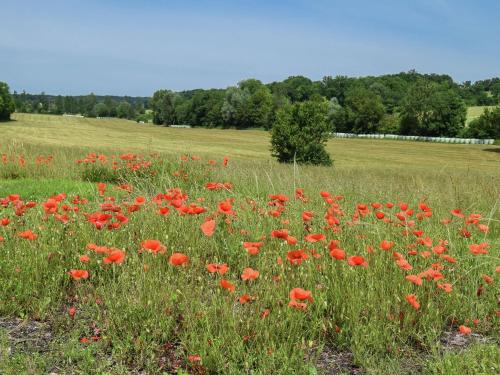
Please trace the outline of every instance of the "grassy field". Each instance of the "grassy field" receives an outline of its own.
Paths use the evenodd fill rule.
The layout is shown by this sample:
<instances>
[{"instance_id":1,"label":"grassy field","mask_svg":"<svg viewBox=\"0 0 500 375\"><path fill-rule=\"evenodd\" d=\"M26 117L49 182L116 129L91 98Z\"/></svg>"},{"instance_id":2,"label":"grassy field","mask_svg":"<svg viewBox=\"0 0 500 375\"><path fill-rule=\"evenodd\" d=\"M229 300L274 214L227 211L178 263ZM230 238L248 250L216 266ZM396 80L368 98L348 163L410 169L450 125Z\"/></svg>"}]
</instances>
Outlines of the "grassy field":
<instances>
[{"instance_id":1,"label":"grassy field","mask_svg":"<svg viewBox=\"0 0 500 375\"><path fill-rule=\"evenodd\" d=\"M153 151L177 155L188 152L206 156L230 154L232 158L256 162L271 161L269 135L266 131L250 130L241 131L235 130L167 128L148 124L138 124L132 121L116 119L110 120L65 117L48 115L15 114L13 122L2 124L2 141L4 145L19 143L23 147L33 147L56 152L61 149L71 148L79 152L90 150L134 151L138 152ZM389 167L404 168L409 165L413 168L432 169L438 168L445 172L449 169L479 169L493 172L498 161L498 155L483 150L496 151L498 148L481 145L470 146L429 143L416 143L387 140L345 139L332 139L326 147L336 162L336 167L340 169L353 167L383 169Z\"/></svg>"},{"instance_id":2,"label":"grassy field","mask_svg":"<svg viewBox=\"0 0 500 375\"><path fill-rule=\"evenodd\" d=\"M356 139L332 139L327 147L334 160L333 168L280 165L270 158L267 132L199 129L171 129L124 121L16 114L13 121L0 126L0 374L57 373L161 374L165 373L282 374L362 373L373 374L495 374L499 372L498 287L500 232L500 147Z\"/></svg>"}]
</instances>

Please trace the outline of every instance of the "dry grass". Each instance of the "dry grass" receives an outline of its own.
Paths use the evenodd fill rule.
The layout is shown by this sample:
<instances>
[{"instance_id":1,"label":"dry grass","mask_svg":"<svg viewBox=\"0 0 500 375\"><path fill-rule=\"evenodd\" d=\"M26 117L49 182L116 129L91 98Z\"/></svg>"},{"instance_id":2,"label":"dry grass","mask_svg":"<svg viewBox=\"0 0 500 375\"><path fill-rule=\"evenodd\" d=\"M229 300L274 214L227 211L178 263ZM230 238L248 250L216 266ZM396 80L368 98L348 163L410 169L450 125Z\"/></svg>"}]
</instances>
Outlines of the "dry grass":
<instances>
[{"instance_id":1,"label":"dry grass","mask_svg":"<svg viewBox=\"0 0 500 375\"><path fill-rule=\"evenodd\" d=\"M114 150L155 151L173 154L192 153L203 155L223 155L228 154L233 158L255 161L271 161L269 146L269 135L266 131L251 130L187 129L175 129L117 119L106 120L45 115L15 114L13 122L1 124L2 132L2 145L6 145L14 141L37 146L102 149ZM328 144L328 150L335 160L335 166L340 169L357 167L378 169L397 168L417 168L422 170L437 169L446 174L452 171L480 170L487 173L493 172L498 166L500 159L498 152L486 152L500 149L494 146L443 144L401 141L354 139L332 139Z\"/></svg>"}]
</instances>

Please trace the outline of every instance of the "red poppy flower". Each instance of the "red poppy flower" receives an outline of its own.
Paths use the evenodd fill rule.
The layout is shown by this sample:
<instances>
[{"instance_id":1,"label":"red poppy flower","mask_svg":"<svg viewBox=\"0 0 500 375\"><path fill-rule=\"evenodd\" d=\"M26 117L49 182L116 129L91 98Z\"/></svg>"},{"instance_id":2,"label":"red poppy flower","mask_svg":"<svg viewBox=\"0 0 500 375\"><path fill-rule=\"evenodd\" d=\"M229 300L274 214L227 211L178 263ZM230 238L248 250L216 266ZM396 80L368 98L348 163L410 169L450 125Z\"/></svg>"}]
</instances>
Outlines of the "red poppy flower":
<instances>
[{"instance_id":1,"label":"red poppy flower","mask_svg":"<svg viewBox=\"0 0 500 375\"><path fill-rule=\"evenodd\" d=\"M19 237L25 239L30 240L32 241L37 239L38 235L34 233L30 230L28 230L26 231L20 232L18 235Z\"/></svg>"},{"instance_id":2,"label":"red poppy flower","mask_svg":"<svg viewBox=\"0 0 500 375\"><path fill-rule=\"evenodd\" d=\"M202 358L200 357L202 356L196 355L189 355L188 357L188 361L192 363L200 362Z\"/></svg>"},{"instance_id":3,"label":"red poppy flower","mask_svg":"<svg viewBox=\"0 0 500 375\"><path fill-rule=\"evenodd\" d=\"M338 260L344 260L346 257L345 251L339 248L334 248L330 250L330 256Z\"/></svg>"},{"instance_id":4,"label":"red poppy flower","mask_svg":"<svg viewBox=\"0 0 500 375\"><path fill-rule=\"evenodd\" d=\"M216 224L215 220L207 220L209 221L205 221L200 227L204 235L209 237L213 235L215 231Z\"/></svg>"},{"instance_id":5,"label":"red poppy flower","mask_svg":"<svg viewBox=\"0 0 500 375\"><path fill-rule=\"evenodd\" d=\"M326 237L324 234L320 233L316 234L310 234L306 236L305 237L305 241L313 243L320 241L322 241L326 239Z\"/></svg>"},{"instance_id":6,"label":"red poppy flower","mask_svg":"<svg viewBox=\"0 0 500 375\"><path fill-rule=\"evenodd\" d=\"M228 264L217 264L211 263L206 266L208 271L208 272L213 273L217 272L218 273L221 275L225 274L229 269L230 268L226 265Z\"/></svg>"},{"instance_id":7,"label":"red poppy flower","mask_svg":"<svg viewBox=\"0 0 500 375\"><path fill-rule=\"evenodd\" d=\"M441 256L442 259L450 263L455 263L457 262L456 259L446 254L445 254Z\"/></svg>"},{"instance_id":8,"label":"red poppy flower","mask_svg":"<svg viewBox=\"0 0 500 375\"><path fill-rule=\"evenodd\" d=\"M255 255L259 254L260 248L263 244L263 242L245 242L244 241L243 246L250 255Z\"/></svg>"},{"instance_id":9,"label":"red poppy flower","mask_svg":"<svg viewBox=\"0 0 500 375\"><path fill-rule=\"evenodd\" d=\"M302 214L302 220L305 222L310 221L312 220L314 215L313 212L309 211L304 211Z\"/></svg>"},{"instance_id":10,"label":"red poppy flower","mask_svg":"<svg viewBox=\"0 0 500 375\"><path fill-rule=\"evenodd\" d=\"M248 280L254 280L258 278L259 274L259 272L250 268L245 268L241 276L241 279L245 281Z\"/></svg>"},{"instance_id":11,"label":"red poppy flower","mask_svg":"<svg viewBox=\"0 0 500 375\"><path fill-rule=\"evenodd\" d=\"M228 281L229 280L223 279L220 282L220 286L224 289L226 289L230 291L230 292L234 292L235 290L235 285Z\"/></svg>"},{"instance_id":12,"label":"red poppy flower","mask_svg":"<svg viewBox=\"0 0 500 375\"><path fill-rule=\"evenodd\" d=\"M383 240L380 244L380 248L383 250L387 251L389 250L395 245L394 242L386 241L388 240Z\"/></svg>"},{"instance_id":13,"label":"red poppy flower","mask_svg":"<svg viewBox=\"0 0 500 375\"><path fill-rule=\"evenodd\" d=\"M113 263L118 264L124 263L123 262L126 256L124 251L116 249L117 250L112 250L107 257L103 259L103 263L105 264L109 264Z\"/></svg>"},{"instance_id":14,"label":"red poppy flower","mask_svg":"<svg viewBox=\"0 0 500 375\"><path fill-rule=\"evenodd\" d=\"M475 255L484 254L488 254L488 251L485 249L488 249L489 245L488 243L483 243L479 244L473 244L469 245L470 254L471 253Z\"/></svg>"},{"instance_id":15,"label":"red poppy flower","mask_svg":"<svg viewBox=\"0 0 500 375\"><path fill-rule=\"evenodd\" d=\"M361 256L352 256L348 258L348 264L352 266L360 266L367 267L367 263L363 257Z\"/></svg>"},{"instance_id":16,"label":"red poppy flower","mask_svg":"<svg viewBox=\"0 0 500 375\"><path fill-rule=\"evenodd\" d=\"M494 281L495 280L491 277L485 274L483 274L482 277L484 281L488 284L492 284Z\"/></svg>"},{"instance_id":17,"label":"red poppy flower","mask_svg":"<svg viewBox=\"0 0 500 375\"><path fill-rule=\"evenodd\" d=\"M235 213L232 209L232 201L231 199L227 199L224 201L219 203L218 208L218 212L223 214L230 215L234 215Z\"/></svg>"},{"instance_id":18,"label":"red poppy flower","mask_svg":"<svg viewBox=\"0 0 500 375\"><path fill-rule=\"evenodd\" d=\"M303 288L294 288L290 291L289 296L291 300L298 300L302 301L307 300L311 302L313 302L312 294L311 291L302 289Z\"/></svg>"},{"instance_id":19,"label":"red poppy flower","mask_svg":"<svg viewBox=\"0 0 500 375\"><path fill-rule=\"evenodd\" d=\"M169 260L169 263L175 266L180 266L188 263L189 262L189 258L187 255L180 253L174 253L170 256Z\"/></svg>"},{"instance_id":20,"label":"red poppy flower","mask_svg":"<svg viewBox=\"0 0 500 375\"><path fill-rule=\"evenodd\" d=\"M288 231L287 229L284 229L280 230L273 230L271 233L271 237L276 238L278 238L286 240L288 236Z\"/></svg>"},{"instance_id":21,"label":"red poppy flower","mask_svg":"<svg viewBox=\"0 0 500 375\"><path fill-rule=\"evenodd\" d=\"M97 183L97 188L99 192L100 197L101 196L104 196L106 188L107 187L105 183L99 182L101 183Z\"/></svg>"},{"instance_id":22,"label":"red poppy flower","mask_svg":"<svg viewBox=\"0 0 500 375\"><path fill-rule=\"evenodd\" d=\"M420 309L420 305L418 302L417 298L415 294L410 294L405 297L406 301L416 310L418 310Z\"/></svg>"},{"instance_id":23,"label":"red poppy flower","mask_svg":"<svg viewBox=\"0 0 500 375\"><path fill-rule=\"evenodd\" d=\"M298 310L305 311L307 308L307 304L305 303L298 302L295 300L290 300L288 306Z\"/></svg>"},{"instance_id":24,"label":"red poppy flower","mask_svg":"<svg viewBox=\"0 0 500 375\"><path fill-rule=\"evenodd\" d=\"M463 325L460 325L459 328L458 332L464 335L468 335L472 332L471 328L468 327Z\"/></svg>"},{"instance_id":25,"label":"red poppy flower","mask_svg":"<svg viewBox=\"0 0 500 375\"><path fill-rule=\"evenodd\" d=\"M458 208L450 211L452 215L456 217L462 218L466 217L462 214L462 210Z\"/></svg>"},{"instance_id":26,"label":"red poppy flower","mask_svg":"<svg viewBox=\"0 0 500 375\"><path fill-rule=\"evenodd\" d=\"M422 285L423 281L421 277L417 275L409 275L405 277L406 279L407 280L411 282L416 285Z\"/></svg>"},{"instance_id":27,"label":"red poppy flower","mask_svg":"<svg viewBox=\"0 0 500 375\"><path fill-rule=\"evenodd\" d=\"M89 273L87 270L83 270L71 269L69 272L70 276L75 280L86 279L89 277Z\"/></svg>"},{"instance_id":28,"label":"red poppy flower","mask_svg":"<svg viewBox=\"0 0 500 375\"><path fill-rule=\"evenodd\" d=\"M488 233L489 231L489 226L485 224L478 224L476 225L478 229L478 230L484 233Z\"/></svg>"},{"instance_id":29,"label":"red poppy flower","mask_svg":"<svg viewBox=\"0 0 500 375\"><path fill-rule=\"evenodd\" d=\"M287 254L287 258L292 265L299 265L305 260L308 258L308 254L302 249L301 249L293 251L289 251Z\"/></svg>"},{"instance_id":30,"label":"red poppy flower","mask_svg":"<svg viewBox=\"0 0 500 375\"><path fill-rule=\"evenodd\" d=\"M448 283L443 283L439 284L438 282L437 287L440 289L444 290L446 293L450 293L452 290L452 284Z\"/></svg>"},{"instance_id":31,"label":"red poppy flower","mask_svg":"<svg viewBox=\"0 0 500 375\"><path fill-rule=\"evenodd\" d=\"M396 263L398 266L400 268L404 270L411 270L414 268L403 258L401 258L397 260Z\"/></svg>"},{"instance_id":32,"label":"red poppy flower","mask_svg":"<svg viewBox=\"0 0 500 375\"><path fill-rule=\"evenodd\" d=\"M50 198L42 205L46 214L54 214L58 209L58 201L54 199Z\"/></svg>"},{"instance_id":33,"label":"red poppy flower","mask_svg":"<svg viewBox=\"0 0 500 375\"><path fill-rule=\"evenodd\" d=\"M249 295L247 294L245 294L239 297L239 303L243 305L244 304L252 300L252 297Z\"/></svg>"},{"instance_id":34,"label":"red poppy flower","mask_svg":"<svg viewBox=\"0 0 500 375\"><path fill-rule=\"evenodd\" d=\"M156 240L146 240L141 243L141 245L142 249L151 252L155 254L162 253L166 252L166 246L162 245L160 241Z\"/></svg>"},{"instance_id":35,"label":"red poppy flower","mask_svg":"<svg viewBox=\"0 0 500 375\"><path fill-rule=\"evenodd\" d=\"M169 212L170 211L168 207L161 207L158 209L158 213L161 215L167 215Z\"/></svg>"}]
</instances>

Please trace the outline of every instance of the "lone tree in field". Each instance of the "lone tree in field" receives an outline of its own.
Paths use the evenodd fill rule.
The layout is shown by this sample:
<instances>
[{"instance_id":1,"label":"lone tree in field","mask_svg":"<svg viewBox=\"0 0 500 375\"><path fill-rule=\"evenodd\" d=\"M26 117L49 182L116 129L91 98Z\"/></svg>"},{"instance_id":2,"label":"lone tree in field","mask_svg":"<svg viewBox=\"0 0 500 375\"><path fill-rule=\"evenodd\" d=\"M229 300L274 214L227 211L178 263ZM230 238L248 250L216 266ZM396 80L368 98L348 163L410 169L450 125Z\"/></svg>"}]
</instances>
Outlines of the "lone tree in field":
<instances>
[{"instance_id":1,"label":"lone tree in field","mask_svg":"<svg viewBox=\"0 0 500 375\"><path fill-rule=\"evenodd\" d=\"M14 102L11 95L9 91L9 87L5 82L0 82L0 121L6 121L10 120L10 114L14 112L15 108Z\"/></svg>"},{"instance_id":2,"label":"lone tree in field","mask_svg":"<svg viewBox=\"0 0 500 375\"><path fill-rule=\"evenodd\" d=\"M302 164L327 165L332 165L332 160L324 148L329 136L328 109L328 102L324 100L320 99L291 104L287 104L277 112L275 120L272 128L271 147L272 155L277 158L279 162L289 163L295 161Z\"/></svg>"}]
</instances>

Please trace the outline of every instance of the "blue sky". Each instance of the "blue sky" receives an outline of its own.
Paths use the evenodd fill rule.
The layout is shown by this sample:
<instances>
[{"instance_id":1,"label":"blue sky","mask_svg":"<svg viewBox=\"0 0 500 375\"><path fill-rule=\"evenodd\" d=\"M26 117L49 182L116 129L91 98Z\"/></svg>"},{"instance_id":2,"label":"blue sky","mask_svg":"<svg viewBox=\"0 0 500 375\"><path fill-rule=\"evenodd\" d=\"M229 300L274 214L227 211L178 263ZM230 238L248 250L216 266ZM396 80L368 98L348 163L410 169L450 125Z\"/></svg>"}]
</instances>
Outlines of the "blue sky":
<instances>
[{"instance_id":1,"label":"blue sky","mask_svg":"<svg viewBox=\"0 0 500 375\"><path fill-rule=\"evenodd\" d=\"M7 81L13 90L59 94L83 94L150 95L158 88L178 90L197 88L226 87L246 78L254 77L266 82L281 80L291 75L304 75L316 80L326 75L376 75L411 70L449 74L457 81L476 80L500 75L500 0L292 0L288 1L190 0L169 1L165 0L84 0L78 1L0 0L0 81Z\"/></svg>"}]
</instances>

